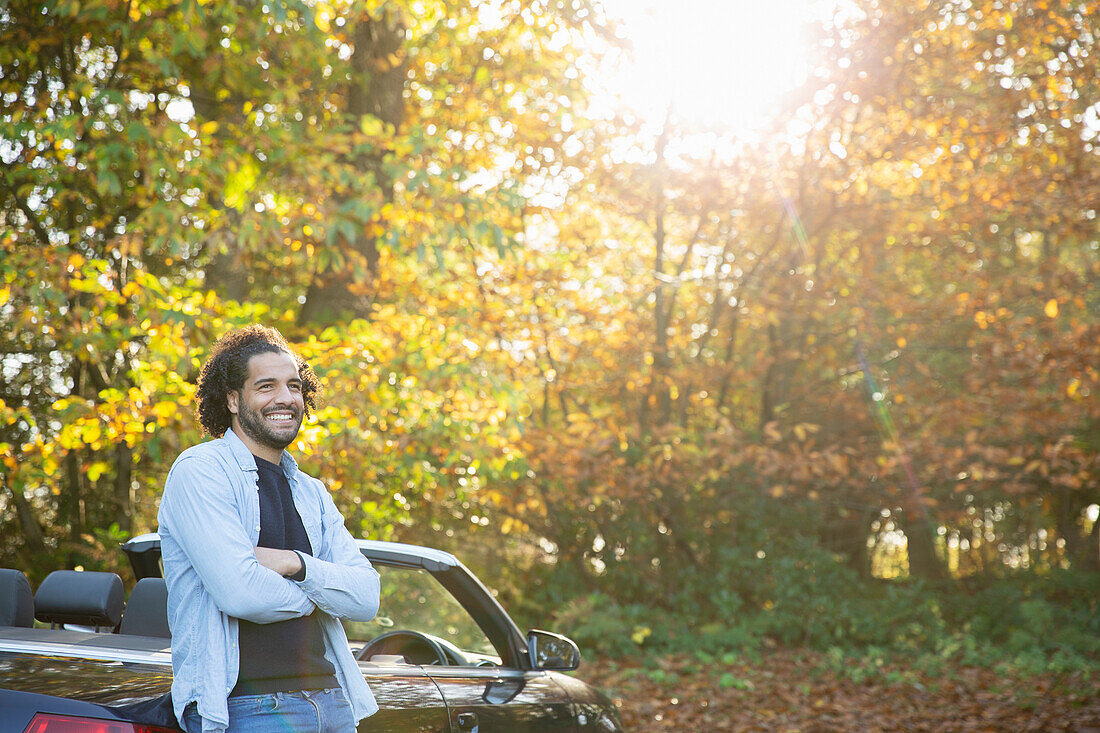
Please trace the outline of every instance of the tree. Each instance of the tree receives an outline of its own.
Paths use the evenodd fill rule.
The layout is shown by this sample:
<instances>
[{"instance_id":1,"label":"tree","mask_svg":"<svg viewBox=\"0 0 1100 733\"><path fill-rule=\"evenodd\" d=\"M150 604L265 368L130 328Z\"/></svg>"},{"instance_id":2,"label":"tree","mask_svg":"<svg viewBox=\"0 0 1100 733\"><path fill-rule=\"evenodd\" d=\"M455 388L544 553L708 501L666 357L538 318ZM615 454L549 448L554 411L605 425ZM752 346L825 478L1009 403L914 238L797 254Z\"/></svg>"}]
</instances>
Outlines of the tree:
<instances>
[{"instance_id":1,"label":"tree","mask_svg":"<svg viewBox=\"0 0 1100 733\"><path fill-rule=\"evenodd\" d=\"M477 269L505 257L522 229L527 187L551 173L581 97L574 42L602 22L586 3L473 4L462 2L406 3L268 4L62 2L46 8L19 2L0 10L3 182L3 402L4 523L18 528L4 554L25 550L48 568L42 548L71 549L68 563L80 562L97 542L90 534L116 523L120 532L150 527L163 475L176 450L200 436L187 410L197 369L210 342L228 326L258 319L282 327L295 342L323 332L325 341L308 347L334 371L333 393L355 399L320 416L314 435L347 438L349 449L337 454L345 503L384 496L386 508L359 516L383 534L413 506L392 494L427 471L444 477L447 522L465 521L463 485L482 453L499 453L493 430L469 429L473 422L497 413L504 388L454 390L463 373L473 378L485 369L463 363L468 344L487 349L493 338L469 318L468 297ZM437 444L409 447L401 408L442 402ZM363 399L366 373L393 387L392 401ZM381 443L347 427L351 415L385 428ZM368 461L393 484L367 486L354 468Z\"/></svg>"}]
</instances>

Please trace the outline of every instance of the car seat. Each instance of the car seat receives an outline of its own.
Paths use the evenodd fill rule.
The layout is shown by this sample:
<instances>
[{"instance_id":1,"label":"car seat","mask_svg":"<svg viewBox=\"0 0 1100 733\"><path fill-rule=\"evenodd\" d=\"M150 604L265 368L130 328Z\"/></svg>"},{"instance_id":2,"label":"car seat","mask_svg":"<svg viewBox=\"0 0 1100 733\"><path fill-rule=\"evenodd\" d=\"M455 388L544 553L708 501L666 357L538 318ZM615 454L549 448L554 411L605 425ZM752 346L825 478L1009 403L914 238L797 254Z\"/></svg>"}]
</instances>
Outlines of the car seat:
<instances>
[{"instance_id":1,"label":"car seat","mask_svg":"<svg viewBox=\"0 0 1100 733\"><path fill-rule=\"evenodd\" d=\"M170 638L170 631L167 618L167 590L164 578L147 577L139 580L131 593L123 614L120 630L121 634Z\"/></svg>"},{"instance_id":2,"label":"car seat","mask_svg":"<svg viewBox=\"0 0 1100 733\"><path fill-rule=\"evenodd\" d=\"M34 622L34 599L29 581L24 573L16 569L0 568L0 627L32 627Z\"/></svg>"}]
</instances>

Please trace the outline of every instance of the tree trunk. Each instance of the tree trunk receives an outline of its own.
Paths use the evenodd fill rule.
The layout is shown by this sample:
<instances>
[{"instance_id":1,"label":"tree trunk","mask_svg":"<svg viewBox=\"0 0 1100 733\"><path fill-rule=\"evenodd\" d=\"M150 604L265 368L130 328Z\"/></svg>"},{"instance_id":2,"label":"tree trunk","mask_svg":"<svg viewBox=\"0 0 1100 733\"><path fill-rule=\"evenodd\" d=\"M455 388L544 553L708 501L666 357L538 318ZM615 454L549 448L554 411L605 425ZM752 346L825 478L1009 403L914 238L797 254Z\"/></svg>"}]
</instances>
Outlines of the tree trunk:
<instances>
[{"instance_id":1,"label":"tree trunk","mask_svg":"<svg viewBox=\"0 0 1100 733\"><path fill-rule=\"evenodd\" d=\"M236 247L231 238L227 238L226 245L227 249L223 251L217 251L204 269L206 289L216 292L221 299L242 302L247 299L250 291L249 273L246 267L242 264L240 253L232 250Z\"/></svg>"},{"instance_id":2,"label":"tree trunk","mask_svg":"<svg viewBox=\"0 0 1100 733\"><path fill-rule=\"evenodd\" d=\"M82 475L79 458L75 449L69 449L63 459L60 492L57 503L59 524L68 527L70 539L76 540L84 531L82 504L83 499L82 482ZM77 358L71 363L70 374L73 381L72 395L82 395L87 371L86 365Z\"/></svg>"},{"instance_id":3,"label":"tree trunk","mask_svg":"<svg viewBox=\"0 0 1100 733\"><path fill-rule=\"evenodd\" d=\"M778 373L780 368L781 350L781 341L775 324L768 323L767 330L770 362L763 377L761 386L759 428L762 433L765 426L774 419L779 398L777 394L778 388Z\"/></svg>"},{"instance_id":4,"label":"tree trunk","mask_svg":"<svg viewBox=\"0 0 1100 733\"><path fill-rule=\"evenodd\" d=\"M821 540L825 547L844 558L846 564L864 578L871 578L871 555L867 543L872 522L879 512L875 511L871 513L839 507L822 521L822 531Z\"/></svg>"},{"instance_id":5,"label":"tree trunk","mask_svg":"<svg viewBox=\"0 0 1100 733\"><path fill-rule=\"evenodd\" d=\"M35 515L33 508L26 499L20 486L15 486L4 476L0 475L0 480L9 491L13 503L15 507L17 516L24 539L26 549L32 555L41 556L46 550L41 527Z\"/></svg>"},{"instance_id":6,"label":"tree trunk","mask_svg":"<svg viewBox=\"0 0 1100 733\"><path fill-rule=\"evenodd\" d=\"M1093 572L1100 572L1100 518L1093 524L1083 557L1082 569Z\"/></svg>"},{"instance_id":7,"label":"tree trunk","mask_svg":"<svg viewBox=\"0 0 1100 733\"><path fill-rule=\"evenodd\" d=\"M925 512L917 512L918 516L911 516L912 512L906 512L901 515L903 531L907 539L910 576L937 581L945 577L944 566L935 549L935 528Z\"/></svg>"},{"instance_id":8,"label":"tree trunk","mask_svg":"<svg viewBox=\"0 0 1100 733\"><path fill-rule=\"evenodd\" d=\"M132 450L124 443L115 448L115 465L114 488L113 492L116 513L114 518L122 532L131 533L133 524L132 459Z\"/></svg>"},{"instance_id":9,"label":"tree trunk","mask_svg":"<svg viewBox=\"0 0 1100 733\"><path fill-rule=\"evenodd\" d=\"M356 123L365 116L372 116L399 130L404 118L403 94L407 70L405 56L402 52L406 35L405 23L397 10L383 8L376 17L366 17L360 20L353 33L354 51L351 60L352 75L347 92L347 116ZM298 318L299 323L328 323L339 317L366 317L370 314L374 280L379 266L379 244L376 236L358 232L352 241L340 242L345 262L364 262L368 282L358 281L353 267L334 268L315 273ZM362 156L358 164L374 174L374 182L381 190L385 201L393 201L393 181L382 164L384 150Z\"/></svg>"},{"instance_id":10,"label":"tree trunk","mask_svg":"<svg viewBox=\"0 0 1100 733\"><path fill-rule=\"evenodd\" d=\"M668 325L670 318L666 305L665 258L666 239L665 222L665 149L667 144L669 121L667 120L656 144L656 161L654 165L653 195L654 233L654 274L655 282L653 363L649 389L643 393L639 413L639 429L641 434L645 434L651 426L651 421L660 426L666 425L671 419L670 367L671 363L668 350ZM651 419L651 407L656 407L656 417Z\"/></svg>"},{"instance_id":11,"label":"tree trunk","mask_svg":"<svg viewBox=\"0 0 1100 733\"><path fill-rule=\"evenodd\" d=\"M59 503L59 508L62 521L68 526L70 539L76 540L85 532L83 501L82 473L80 469L80 462L76 450L69 450L63 462L64 469L62 481L63 485Z\"/></svg>"}]
</instances>

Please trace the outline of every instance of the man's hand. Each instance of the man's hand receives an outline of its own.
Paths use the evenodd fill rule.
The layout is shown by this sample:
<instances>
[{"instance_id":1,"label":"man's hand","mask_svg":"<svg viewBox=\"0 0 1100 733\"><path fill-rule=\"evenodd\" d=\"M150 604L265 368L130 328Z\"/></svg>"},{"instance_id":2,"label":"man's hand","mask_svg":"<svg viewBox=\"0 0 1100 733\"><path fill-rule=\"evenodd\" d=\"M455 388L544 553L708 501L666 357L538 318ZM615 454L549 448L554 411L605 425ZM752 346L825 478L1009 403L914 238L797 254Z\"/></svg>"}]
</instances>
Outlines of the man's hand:
<instances>
[{"instance_id":1,"label":"man's hand","mask_svg":"<svg viewBox=\"0 0 1100 733\"><path fill-rule=\"evenodd\" d=\"M294 575L302 569L302 561L295 551L261 547L257 546L255 550L256 559L262 565L276 572L285 577Z\"/></svg>"}]
</instances>

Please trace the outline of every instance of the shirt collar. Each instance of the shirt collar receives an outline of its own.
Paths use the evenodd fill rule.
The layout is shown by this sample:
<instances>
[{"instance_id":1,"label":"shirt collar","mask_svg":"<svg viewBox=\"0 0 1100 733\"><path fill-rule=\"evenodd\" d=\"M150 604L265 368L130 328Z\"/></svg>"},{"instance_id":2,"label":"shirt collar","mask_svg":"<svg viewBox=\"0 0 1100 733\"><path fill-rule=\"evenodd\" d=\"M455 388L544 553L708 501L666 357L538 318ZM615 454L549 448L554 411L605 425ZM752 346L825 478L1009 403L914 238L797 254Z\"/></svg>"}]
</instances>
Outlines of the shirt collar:
<instances>
[{"instance_id":1,"label":"shirt collar","mask_svg":"<svg viewBox=\"0 0 1100 733\"><path fill-rule=\"evenodd\" d=\"M229 445L232 453L242 471L256 472L258 470L256 464L255 457L247 446L235 434L231 428L227 428L223 436ZM280 464L287 477L292 476L298 471L298 466L294 458L284 449L280 460Z\"/></svg>"}]
</instances>

